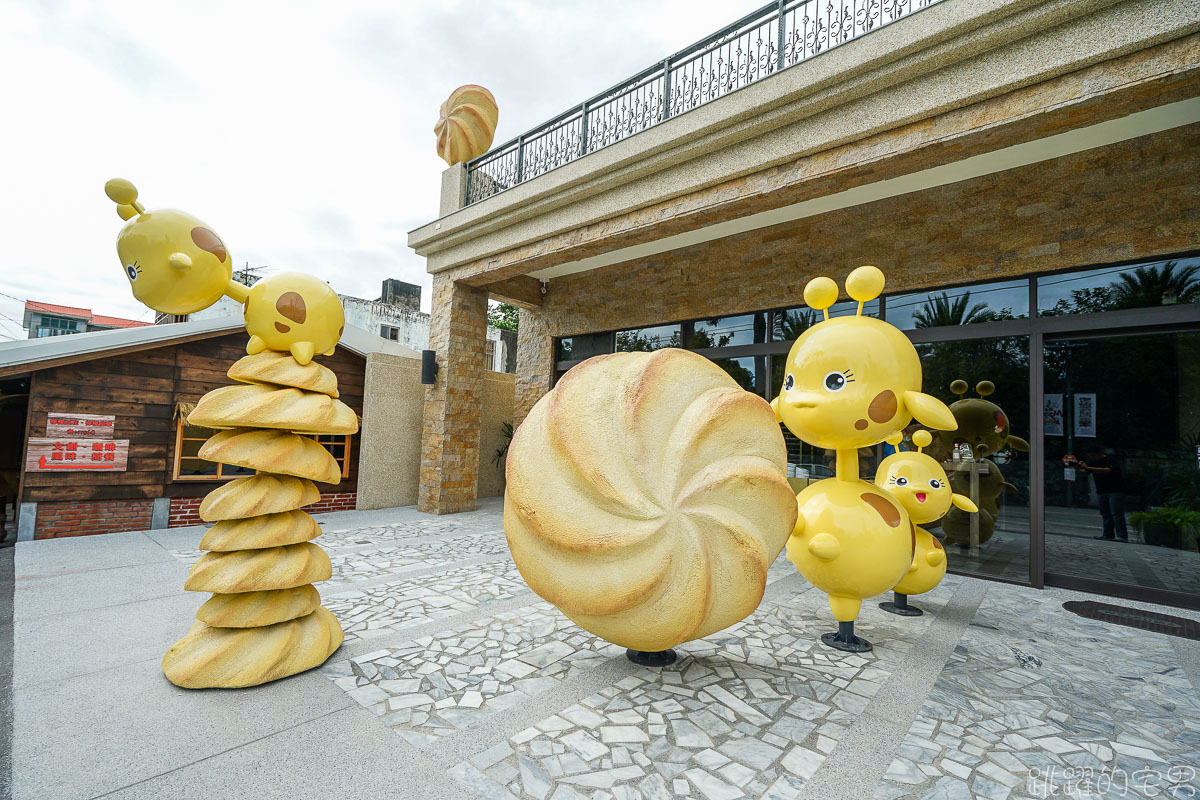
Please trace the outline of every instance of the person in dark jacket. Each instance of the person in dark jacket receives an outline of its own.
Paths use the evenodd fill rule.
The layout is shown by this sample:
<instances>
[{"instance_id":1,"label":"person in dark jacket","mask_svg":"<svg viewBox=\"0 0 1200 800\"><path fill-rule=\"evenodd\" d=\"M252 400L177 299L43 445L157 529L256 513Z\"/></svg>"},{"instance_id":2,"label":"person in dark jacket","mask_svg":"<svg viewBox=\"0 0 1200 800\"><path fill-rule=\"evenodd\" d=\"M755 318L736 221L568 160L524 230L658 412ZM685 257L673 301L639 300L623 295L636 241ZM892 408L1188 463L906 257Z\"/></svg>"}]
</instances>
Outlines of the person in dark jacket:
<instances>
[{"instance_id":1,"label":"person in dark jacket","mask_svg":"<svg viewBox=\"0 0 1200 800\"><path fill-rule=\"evenodd\" d=\"M1095 444L1087 449L1087 462L1079 462L1079 467L1092 475L1098 497L1099 509L1102 517L1103 535L1094 538L1109 540L1128 541L1126 522L1124 512L1124 479L1118 462L1107 454L1101 445Z\"/></svg>"}]
</instances>

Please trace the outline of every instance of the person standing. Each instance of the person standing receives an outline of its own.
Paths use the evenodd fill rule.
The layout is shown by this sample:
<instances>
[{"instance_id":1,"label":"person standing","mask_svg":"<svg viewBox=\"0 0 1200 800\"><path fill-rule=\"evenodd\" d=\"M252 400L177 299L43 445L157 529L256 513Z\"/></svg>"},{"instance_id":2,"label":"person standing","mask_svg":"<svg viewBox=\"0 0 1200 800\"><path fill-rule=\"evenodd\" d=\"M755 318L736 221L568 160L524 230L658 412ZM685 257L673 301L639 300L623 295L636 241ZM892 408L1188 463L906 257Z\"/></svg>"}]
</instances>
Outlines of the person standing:
<instances>
[{"instance_id":1,"label":"person standing","mask_svg":"<svg viewBox=\"0 0 1200 800\"><path fill-rule=\"evenodd\" d=\"M1128 542L1126 522L1124 512L1124 482L1122 473L1118 462L1107 454L1101 445L1096 444L1089 447L1087 451L1087 462L1079 462L1078 467L1092 475L1098 499L1099 508L1102 518L1103 535L1093 538Z\"/></svg>"}]
</instances>

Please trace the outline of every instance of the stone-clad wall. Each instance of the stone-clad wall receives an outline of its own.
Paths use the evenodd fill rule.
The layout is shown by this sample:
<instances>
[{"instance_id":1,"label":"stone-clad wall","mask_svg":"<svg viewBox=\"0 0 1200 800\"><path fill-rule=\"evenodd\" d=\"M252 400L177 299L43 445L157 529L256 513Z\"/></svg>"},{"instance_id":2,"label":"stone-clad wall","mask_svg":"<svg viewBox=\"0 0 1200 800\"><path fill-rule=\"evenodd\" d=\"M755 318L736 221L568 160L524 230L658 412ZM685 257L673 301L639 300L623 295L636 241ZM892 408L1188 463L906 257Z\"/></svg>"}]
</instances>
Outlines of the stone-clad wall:
<instances>
[{"instance_id":1,"label":"stone-clad wall","mask_svg":"<svg viewBox=\"0 0 1200 800\"><path fill-rule=\"evenodd\" d=\"M441 514L475 509L480 422L480 411L486 326L487 291L454 282L443 276L433 276L430 348L436 352L440 370L434 386L427 387L424 411L418 508L423 511Z\"/></svg>"},{"instance_id":2,"label":"stone-clad wall","mask_svg":"<svg viewBox=\"0 0 1200 800\"><path fill-rule=\"evenodd\" d=\"M359 450L360 454L357 509L369 509L411 505L418 502L421 473L421 446L424 419L429 408L425 401L427 388L420 384L420 360L380 353L372 353L367 358L364 394L372 399L365 403ZM478 418L475 438L468 443L478 452L479 467L475 485L476 497L502 496L504 489L504 470L492 463L497 449L503 446L502 423L513 421L513 375L481 370L479 381ZM446 459L459 452L445 452Z\"/></svg>"},{"instance_id":3,"label":"stone-clad wall","mask_svg":"<svg viewBox=\"0 0 1200 800\"><path fill-rule=\"evenodd\" d=\"M425 387L419 383L421 362L416 359L381 353L371 353L367 358L364 381L364 395L372 397L372 402L364 404L362 426L359 437L360 445L358 509L371 509L410 505L417 503Z\"/></svg>"},{"instance_id":4,"label":"stone-clad wall","mask_svg":"<svg viewBox=\"0 0 1200 800\"><path fill-rule=\"evenodd\" d=\"M556 337L801 304L803 286L813 276L827 274L839 279L861 264L874 264L886 271L889 293L1151 257L1196 249L1200 241L1200 124L1194 124L1037 164L791 222L551 281L541 309L521 311L515 413L519 421L550 386L553 373L552 339Z\"/></svg>"}]
</instances>

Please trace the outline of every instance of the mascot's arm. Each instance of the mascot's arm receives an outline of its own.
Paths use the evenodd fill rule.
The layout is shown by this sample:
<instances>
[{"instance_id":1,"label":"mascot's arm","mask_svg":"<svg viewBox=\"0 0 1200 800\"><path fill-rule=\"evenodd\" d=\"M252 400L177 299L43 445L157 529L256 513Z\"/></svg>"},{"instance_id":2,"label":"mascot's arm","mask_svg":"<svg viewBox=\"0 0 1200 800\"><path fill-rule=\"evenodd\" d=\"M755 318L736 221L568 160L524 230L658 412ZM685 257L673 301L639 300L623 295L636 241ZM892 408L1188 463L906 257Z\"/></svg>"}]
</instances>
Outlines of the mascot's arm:
<instances>
[{"instance_id":1,"label":"mascot's arm","mask_svg":"<svg viewBox=\"0 0 1200 800\"><path fill-rule=\"evenodd\" d=\"M954 493L951 499L953 504L960 509L969 513L975 513L979 510L975 503L968 497L962 494Z\"/></svg>"},{"instance_id":2,"label":"mascot's arm","mask_svg":"<svg viewBox=\"0 0 1200 800\"><path fill-rule=\"evenodd\" d=\"M831 561L835 559L839 556L841 548L840 543L835 536L828 533L819 533L812 538L808 544L808 549L813 556L823 561Z\"/></svg>"},{"instance_id":3,"label":"mascot's arm","mask_svg":"<svg viewBox=\"0 0 1200 800\"><path fill-rule=\"evenodd\" d=\"M798 508L796 519L791 535L794 536L801 536L804 532L806 523L803 515Z\"/></svg>"}]
</instances>

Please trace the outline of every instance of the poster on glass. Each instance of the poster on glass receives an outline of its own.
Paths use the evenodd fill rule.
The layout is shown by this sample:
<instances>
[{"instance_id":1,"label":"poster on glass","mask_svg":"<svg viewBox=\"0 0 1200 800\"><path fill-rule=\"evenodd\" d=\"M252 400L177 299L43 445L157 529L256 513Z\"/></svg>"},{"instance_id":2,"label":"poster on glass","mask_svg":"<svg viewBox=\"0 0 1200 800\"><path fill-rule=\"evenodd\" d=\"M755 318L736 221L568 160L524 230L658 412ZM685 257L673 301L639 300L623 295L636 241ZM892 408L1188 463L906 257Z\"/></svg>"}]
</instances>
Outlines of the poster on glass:
<instances>
[{"instance_id":1,"label":"poster on glass","mask_svg":"<svg viewBox=\"0 0 1200 800\"><path fill-rule=\"evenodd\" d=\"M1074 436L1079 437L1096 437L1096 393L1074 395Z\"/></svg>"},{"instance_id":2,"label":"poster on glass","mask_svg":"<svg viewBox=\"0 0 1200 800\"><path fill-rule=\"evenodd\" d=\"M1060 436L1064 435L1063 402L1063 394L1044 394L1044 434L1048 436Z\"/></svg>"}]
</instances>

